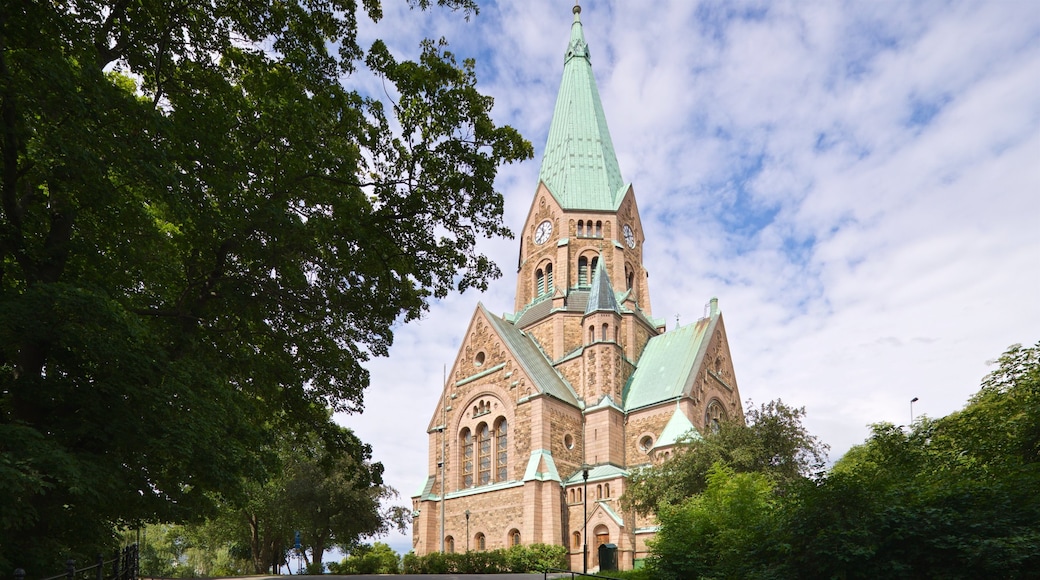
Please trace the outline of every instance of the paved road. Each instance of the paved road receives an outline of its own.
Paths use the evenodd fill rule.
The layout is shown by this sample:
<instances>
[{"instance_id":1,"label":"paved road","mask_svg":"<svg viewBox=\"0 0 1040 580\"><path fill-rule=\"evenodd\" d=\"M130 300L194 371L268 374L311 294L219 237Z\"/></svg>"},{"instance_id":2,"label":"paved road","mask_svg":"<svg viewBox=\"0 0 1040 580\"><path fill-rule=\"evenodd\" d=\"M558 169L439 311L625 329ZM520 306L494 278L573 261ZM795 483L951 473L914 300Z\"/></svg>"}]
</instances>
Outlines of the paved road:
<instances>
[{"instance_id":1,"label":"paved road","mask_svg":"<svg viewBox=\"0 0 1040 580\"><path fill-rule=\"evenodd\" d=\"M535 574L439 574L417 575L406 574L398 575L312 575L253 576L234 578L215 578L210 580L385 580L392 579L429 580L540 580L546 577L540 573ZM548 578L555 579L571 579L571 574L549 574Z\"/></svg>"}]
</instances>

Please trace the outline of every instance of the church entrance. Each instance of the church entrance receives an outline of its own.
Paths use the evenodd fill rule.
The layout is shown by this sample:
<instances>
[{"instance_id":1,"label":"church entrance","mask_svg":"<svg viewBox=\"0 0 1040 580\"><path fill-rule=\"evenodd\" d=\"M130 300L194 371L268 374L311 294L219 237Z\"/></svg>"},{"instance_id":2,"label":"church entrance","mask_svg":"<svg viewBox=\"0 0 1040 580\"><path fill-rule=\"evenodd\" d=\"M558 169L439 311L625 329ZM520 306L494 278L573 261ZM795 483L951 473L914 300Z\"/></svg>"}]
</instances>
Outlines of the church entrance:
<instances>
[{"instance_id":1,"label":"church entrance","mask_svg":"<svg viewBox=\"0 0 1040 580\"><path fill-rule=\"evenodd\" d=\"M590 547L592 559L592 564L595 568L599 566L599 547L604 544L610 543L609 532L608 528L604 525L601 524L596 527L594 531L595 538L594 545Z\"/></svg>"}]
</instances>

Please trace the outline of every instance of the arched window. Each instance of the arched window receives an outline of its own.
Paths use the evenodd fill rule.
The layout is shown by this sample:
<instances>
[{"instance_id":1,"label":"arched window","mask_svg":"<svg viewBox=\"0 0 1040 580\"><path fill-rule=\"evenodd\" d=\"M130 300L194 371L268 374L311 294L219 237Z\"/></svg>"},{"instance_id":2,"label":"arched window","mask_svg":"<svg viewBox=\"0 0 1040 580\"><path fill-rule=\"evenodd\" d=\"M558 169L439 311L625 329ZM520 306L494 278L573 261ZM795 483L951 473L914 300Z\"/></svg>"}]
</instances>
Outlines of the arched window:
<instances>
[{"instance_id":1,"label":"arched window","mask_svg":"<svg viewBox=\"0 0 1040 580\"><path fill-rule=\"evenodd\" d=\"M582 497L583 493L582 489L578 488L577 491L578 500L579 502L583 501Z\"/></svg>"},{"instance_id":2,"label":"arched window","mask_svg":"<svg viewBox=\"0 0 1040 580\"><path fill-rule=\"evenodd\" d=\"M609 498L611 497L609 483L605 483L604 486L604 497Z\"/></svg>"},{"instance_id":3,"label":"arched window","mask_svg":"<svg viewBox=\"0 0 1040 580\"><path fill-rule=\"evenodd\" d=\"M486 423L481 423L478 428L479 438L479 476L478 480L480 485L485 485L491 482L491 435L489 427Z\"/></svg>"},{"instance_id":4,"label":"arched window","mask_svg":"<svg viewBox=\"0 0 1040 580\"><path fill-rule=\"evenodd\" d=\"M454 553L455 551L454 540L452 536L447 536L445 539L445 551L448 553Z\"/></svg>"},{"instance_id":5,"label":"arched window","mask_svg":"<svg viewBox=\"0 0 1040 580\"><path fill-rule=\"evenodd\" d=\"M590 325L589 328L589 341L588 339L589 344L594 343L595 339L594 325Z\"/></svg>"},{"instance_id":6,"label":"arched window","mask_svg":"<svg viewBox=\"0 0 1040 580\"><path fill-rule=\"evenodd\" d=\"M486 550L486 539L484 533L477 533L475 537L475 543L477 547L477 550L482 551Z\"/></svg>"},{"instance_id":7,"label":"arched window","mask_svg":"<svg viewBox=\"0 0 1040 580\"><path fill-rule=\"evenodd\" d=\"M596 228L595 237L600 238L603 236L602 231L602 221L597 221L595 225L596 225Z\"/></svg>"},{"instance_id":8,"label":"arched window","mask_svg":"<svg viewBox=\"0 0 1040 580\"><path fill-rule=\"evenodd\" d=\"M588 267L588 258L583 256L578 259L578 286L582 287L590 285Z\"/></svg>"},{"instance_id":9,"label":"arched window","mask_svg":"<svg viewBox=\"0 0 1040 580\"><path fill-rule=\"evenodd\" d=\"M497 424L495 429L496 439L497 463L497 470L496 481L506 481L508 478L508 428L506 419L502 418Z\"/></svg>"},{"instance_id":10,"label":"arched window","mask_svg":"<svg viewBox=\"0 0 1040 580\"><path fill-rule=\"evenodd\" d=\"M721 422L726 420L726 415L725 410L721 402L717 399L712 399L707 406L705 416L705 426L709 428L716 433L720 430Z\"/></svg>"},{"instance_id":11,"label":"arched window","mask_svg":"<svg viewBox=\"0 0 1040 580\"><path fill-rule=\"evenodd\" d=\"M550 263L545 266L546 291L551 294L554 289L553 275L553 271L552 264Z\"/></svg>"},{"instance_id":12,"label":"arched window","mask_svg":"<svg viewBox=\"0 0 1040 580\"><path fill-rule=\"evenodd\" d=\"M592 221L590 220L586 222L586 226L585 235L587 237L591 237L592 235Z\"/></svg>"},{"instance_id":13,"label":"arched window","mask_svg":"<svg viewBox=\"0 0 1040 580\"><path fill-rule=\"evenodd\" d=\"M545 294L545 277L544 273L542 269L538 269L536 272L536 295L541 296Z\"/></svg>"},{"instance_id":14,"label":"arched window","mask_svg":"<svg viewBox=\"0 0 1040 580\"><path fill-rule=\"evenodd\" d=\"M598 257L593 257L590 264L590 280L595 274L598 264Z\"/></svg>"},{"instance_id":15,"label":"arched window","mask_svg":"<svg viewBox=\"0 0 1040 580\"><path fill-rule=\"evenodd\" d=\"M509 546L519 546L521 542L521 538L519 530L514 529L509 532Z\"/></svg>"},{"instance_id":16,"label":"arched window","mask_svg":"<svg viewBox=\"0 0 1040 580\"><path fill-rule=\"evenodd\" d=\"M603 489L602 485L597 485L597 499L602 499L603 497Z\"/></svg>"},{"instance_id":17,"label":"arched window","mask_svg":"<svg viewBox=\"0 0 1040 580\"><path fill-rule=\"evenodd\" d=\"M627 290L631 290L633 288L634 278L634 273L632 269L626 264L625 272L626 270L626 286Z\"/></svg>"},{"instance_id":18,"label":"arched window","mask_svg":"<svg viewBox=\"0 0 1040 580\"><path fill-rule=\"evenodd\" d=\"M604 323L602 326L601 333L601 340L605 342L607 339L608 328L608 324Z\"/></svg>"},{"instance_id":19,"label":"arched window","mask_svg":"<svg viewBox=\"0 0 1040 580\"><path fill-rule=\"evenodd\" d=\"M575 531L572 535L572 548L581 548L582 544L580 532Z\"/></svg>"},{"instance_id":20,"label":"arched window","mask_svg":"<svg viewBox=\"0 0 1040 580\"><path fill-rule=\"evenodd\" d=\"M461 438L462 454L462 484L464 488L473 487L473 437L471 432L468 428L464 428Z\"/></svg>"},{"instance_id":21,"label":"arched window","mask_svg":"<svg viewBox=\"0 0 1040 580\"><path fill-rule=\"evenodd\" d=\"M577 237L584 237L584 221L580 219L577 223Z\"/></svg>"}]
</instances>

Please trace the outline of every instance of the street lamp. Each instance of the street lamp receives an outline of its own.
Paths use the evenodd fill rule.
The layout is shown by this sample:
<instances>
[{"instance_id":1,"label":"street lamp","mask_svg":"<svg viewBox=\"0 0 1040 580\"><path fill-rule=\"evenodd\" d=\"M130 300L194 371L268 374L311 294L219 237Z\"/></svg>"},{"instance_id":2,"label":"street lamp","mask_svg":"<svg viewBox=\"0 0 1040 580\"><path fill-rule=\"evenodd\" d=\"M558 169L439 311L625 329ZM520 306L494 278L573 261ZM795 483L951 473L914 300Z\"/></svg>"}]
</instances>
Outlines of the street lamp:
<instances>
[{"instance_id":1,"label":"street lamp","mask_svg":"<svg viewBox=\"0 0 1040 580\"><path fill-rule=\"evenodd\" d=\"M583 574L587 574L587 559L588 553L587 530L587 483L589 475L589 468L587 465L583 465L583 470L582 472L584 484L583 497L584 519L583 524Z\"/></svg>"},{"instance_id":2,"label":"street lamp","mask_svg":"<svg viewBox=\"0 0 1040 580\"><path fill-rule=\"evenodd\" d=\"M466 552L470 552L469 523L471 512L467 509L464 513L466 521Z\"/></svg>"},{"instance_id":3,"label":"street lamp","mask_svg":"<svg viewBox=\"0 0 1040 580\"><path fill-rule=\"evenodd\" d=\"M914 419L913 404L919 400L919 397L915 397L910 400L910 414L911 424L912 424Z\"/></svg>"}]
</instances>

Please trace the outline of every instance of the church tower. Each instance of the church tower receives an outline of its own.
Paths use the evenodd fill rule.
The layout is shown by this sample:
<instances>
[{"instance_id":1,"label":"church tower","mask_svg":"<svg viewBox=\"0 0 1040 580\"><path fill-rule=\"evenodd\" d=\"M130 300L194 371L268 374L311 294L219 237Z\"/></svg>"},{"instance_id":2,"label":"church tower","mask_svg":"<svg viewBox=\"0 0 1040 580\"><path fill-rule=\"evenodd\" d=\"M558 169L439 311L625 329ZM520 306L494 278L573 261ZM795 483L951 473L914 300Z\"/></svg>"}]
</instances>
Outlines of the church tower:
<instances>
[{"instance_id":1,"label":"church tower","mask_svg":"<svg viewBox=\"0 0 1040 580\"><path fill-rule=\"evenodd\" d=\"M573 570L599 569L598 545L615 544L621 569L629 569L647 554L646 540L656 531L654 522L622 511L619 500L631 469L670 457L673 446L685 435L696 436L720 420L744 420L718 301L712 298L708 317L666 332L665 322L651 316L647 269L643 263L645 237L633 186L623 180L594 77L579 6L575 6L559 90L532 204L521 232L514 312L497 317L478 304L429 427L429 477L413 501L413 544L417 554L501 548L517 544L544 543L566 545Z\"/></svg>"}]
</instances>

